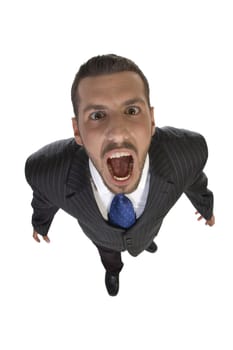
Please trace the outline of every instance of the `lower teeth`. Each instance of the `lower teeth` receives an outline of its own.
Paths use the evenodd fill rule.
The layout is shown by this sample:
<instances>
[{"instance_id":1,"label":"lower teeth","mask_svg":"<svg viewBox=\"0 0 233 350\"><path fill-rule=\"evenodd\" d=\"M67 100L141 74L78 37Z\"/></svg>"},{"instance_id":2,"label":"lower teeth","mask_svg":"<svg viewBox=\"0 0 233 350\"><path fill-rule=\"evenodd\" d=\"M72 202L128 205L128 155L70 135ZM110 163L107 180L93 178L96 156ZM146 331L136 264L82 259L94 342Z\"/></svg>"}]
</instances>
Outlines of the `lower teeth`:
<instances>
[{"instance_id":1,"label":"lower teeth","mask_svg":"<svg viewBox=\"0 0 233 350\"><path fill-rule=\"evenodd\" d=\"M130 175L130 174L125 177L120 177L114 176L114 179L120 181L124 181L128 179L129 179Z\"/></svg>"}]
</instances>

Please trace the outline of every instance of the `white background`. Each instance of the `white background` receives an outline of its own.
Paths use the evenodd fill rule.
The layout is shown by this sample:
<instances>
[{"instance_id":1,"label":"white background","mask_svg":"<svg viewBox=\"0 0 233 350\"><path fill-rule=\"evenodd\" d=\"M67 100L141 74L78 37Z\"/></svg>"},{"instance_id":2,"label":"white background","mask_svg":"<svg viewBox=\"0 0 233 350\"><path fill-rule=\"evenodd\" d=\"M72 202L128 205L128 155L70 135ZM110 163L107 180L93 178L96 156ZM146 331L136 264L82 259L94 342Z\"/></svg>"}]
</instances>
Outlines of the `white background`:
<instances>
[{"instance_id":1,"label":"white background","mask_svg":"<svg viewBox=\"0 0 233 350\"><path fill-rule=\"evenodd\" d=\"M38 350L63 349L127 349L210 349L233 350L233 296L232 273L233 264L232 213L232 148L233 46L232 1L203 0L119 1L104 0L94 1L14 1L8 0L0 2L0 33L1 52L0 59L1 173L0 307L0 346L1 350L30 349ZM49 235L51 239L50 246L43 242L38 244L32 239L31 216L31 190L24 179L24 162L30 154L47 143L72 136L70 90L74 76L81 64L92 56L105 53L116 53L130 58L138 64L148 78L151 86L151 101L155 108L157 126L171 125L197 131L205 135L209 148L209 159L205 170L209 179L209 186L215 193L216 226L211 228L196 220L195 210L186 198L182 197L168 215L156 240L159 250L155 255L146 252L135 258L123 253L125 266L121 274L119 295L114 298L108 296L104 284L104 271L95 248L79 228L75 219L60 211L53 222Z\"/></svg>"}]
</instances>

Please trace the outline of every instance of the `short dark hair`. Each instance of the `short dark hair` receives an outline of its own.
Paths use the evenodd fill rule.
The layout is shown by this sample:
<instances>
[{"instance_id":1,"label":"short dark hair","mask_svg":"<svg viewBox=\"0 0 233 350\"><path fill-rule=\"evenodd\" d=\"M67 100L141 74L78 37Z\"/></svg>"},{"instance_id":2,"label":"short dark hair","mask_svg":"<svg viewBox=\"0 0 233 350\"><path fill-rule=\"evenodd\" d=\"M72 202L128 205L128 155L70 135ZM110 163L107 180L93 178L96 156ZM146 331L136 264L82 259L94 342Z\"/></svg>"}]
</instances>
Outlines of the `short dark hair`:
<instances>
[{"instance_id":1,"label":"short dark hair","mask_svg":"<svg viewBox=\"0 0 233 350\"><path fill-rule=\"evenodd\" d=\"M113 54L108 54L106 55L100 55L90 58L87 62L80 66L80 68L74 79L71 90L71 98L73 106L74 113L77 118L78 116L78 109L79 105L78 96L77 92L79 83L83 78L96 76L101 75L117 73L121 72L130 71L137 73L141 78L144 84L145 92L149 106L150 106L150 99L149 95L150 93L148 80L140 69L132 60Z\"/></svg>"}]
</instances>

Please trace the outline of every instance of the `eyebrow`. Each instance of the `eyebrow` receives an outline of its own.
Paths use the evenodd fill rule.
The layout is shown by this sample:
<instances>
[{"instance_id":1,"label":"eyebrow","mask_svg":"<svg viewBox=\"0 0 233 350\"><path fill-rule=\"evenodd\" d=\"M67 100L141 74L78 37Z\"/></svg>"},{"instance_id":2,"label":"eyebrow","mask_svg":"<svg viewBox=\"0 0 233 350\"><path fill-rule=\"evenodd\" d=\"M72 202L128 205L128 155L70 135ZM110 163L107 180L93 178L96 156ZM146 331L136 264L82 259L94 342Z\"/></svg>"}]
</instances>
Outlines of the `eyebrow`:
<instances>
[{"instance_id":1,"label":"eyebrow","mask_svg":"<svg viewBox=\"0 0 233 350\"><path fill-rule=\"evenodd\" d=\"M131 105L138 103L145 104L145 103L144 99L140 98L135 98L127 100L123 103L124 106Z\"/></svg>"},{"instance_id":2,"label":"eyebrow","mask_svg":"<svg viewBox=\"0 0 233 350\"><path fill-rule=\"evenodd\" d=\"M85 113L90 110L94 110L105 109L108 107L104 105L89 104L84 108L83 112Z\"/></svg>"},{"instance_id":3,"label":"eyebrow","mask_svg":"<svg viewBox=\"0 0 233 350\"><path fill-rule=\"evenodd\" d=\"M97 110L105 109L109 108L105 105L95 104L89 104L84 108L83 112L85 113L91 110ZM125 106L132 105L138 103L142 104L146 104L145 101L141 98L134 98L124 101L122 105Z\"/></svg>"}]
</instances>

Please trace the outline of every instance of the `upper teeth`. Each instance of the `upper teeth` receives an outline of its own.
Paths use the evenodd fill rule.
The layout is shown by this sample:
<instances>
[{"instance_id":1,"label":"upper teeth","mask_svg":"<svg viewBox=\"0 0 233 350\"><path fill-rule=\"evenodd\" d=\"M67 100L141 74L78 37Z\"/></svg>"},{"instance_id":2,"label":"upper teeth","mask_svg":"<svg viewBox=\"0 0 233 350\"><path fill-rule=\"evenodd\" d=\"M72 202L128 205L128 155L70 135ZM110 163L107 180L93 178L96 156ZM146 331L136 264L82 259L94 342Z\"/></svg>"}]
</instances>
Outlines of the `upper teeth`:
<instances>
[{"instance_id":1,"label":"upper teeth","mask_svg":"<svg viewBox=\"0 0 233 350\"><path fill-rule=\"evenodd\" d=\"M126 156L130 156L130 154L126 152L117 152L113 154L110 156L110 159L123 157Z\"/></svg>"}]
</instances>

